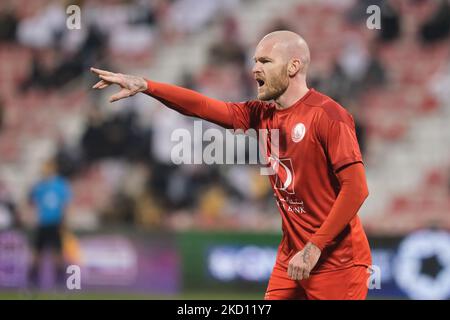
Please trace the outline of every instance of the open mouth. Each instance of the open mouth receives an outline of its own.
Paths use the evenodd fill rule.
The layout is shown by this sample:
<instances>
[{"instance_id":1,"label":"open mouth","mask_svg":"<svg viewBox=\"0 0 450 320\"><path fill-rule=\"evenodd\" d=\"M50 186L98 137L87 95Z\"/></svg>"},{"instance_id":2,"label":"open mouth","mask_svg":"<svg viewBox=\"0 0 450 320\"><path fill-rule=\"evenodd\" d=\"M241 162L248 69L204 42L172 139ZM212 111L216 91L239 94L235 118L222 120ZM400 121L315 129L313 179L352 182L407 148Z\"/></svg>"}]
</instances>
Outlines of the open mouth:
<instances>
[{"instance_id":1,"label":"open mouth","mask_svg":"<svg viewBox=\"0 0 450 320\"><path fill-rule=\"evenodd\" d=\"M265 81L261 79L256 79L257 83L258 83L258 87L262 87L265 83Z\"/></svg>"}]
</instances>

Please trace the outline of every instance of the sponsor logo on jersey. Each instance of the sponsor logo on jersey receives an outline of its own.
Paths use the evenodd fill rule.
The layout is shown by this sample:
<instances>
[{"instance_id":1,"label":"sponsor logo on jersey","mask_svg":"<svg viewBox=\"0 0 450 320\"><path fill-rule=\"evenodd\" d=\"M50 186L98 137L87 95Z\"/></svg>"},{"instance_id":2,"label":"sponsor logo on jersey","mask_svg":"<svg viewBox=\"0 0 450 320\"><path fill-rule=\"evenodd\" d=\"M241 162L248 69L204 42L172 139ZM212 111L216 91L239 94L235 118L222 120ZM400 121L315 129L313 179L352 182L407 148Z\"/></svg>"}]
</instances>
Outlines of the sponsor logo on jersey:
<instances>
[{"instance_id":1,"label":"sponsor logo on jersey","mask_svg":"<svg viewBox=\"0 0 450 320\"><path fill-rule=\"evenodd\" d=\"M279 159L272 155L269 158L270 164L275 173L275 179L274 188L285 192L289 194L294 194L294 176L292 167L292 163L291 159Z\"/></svg>"}]
</instances>

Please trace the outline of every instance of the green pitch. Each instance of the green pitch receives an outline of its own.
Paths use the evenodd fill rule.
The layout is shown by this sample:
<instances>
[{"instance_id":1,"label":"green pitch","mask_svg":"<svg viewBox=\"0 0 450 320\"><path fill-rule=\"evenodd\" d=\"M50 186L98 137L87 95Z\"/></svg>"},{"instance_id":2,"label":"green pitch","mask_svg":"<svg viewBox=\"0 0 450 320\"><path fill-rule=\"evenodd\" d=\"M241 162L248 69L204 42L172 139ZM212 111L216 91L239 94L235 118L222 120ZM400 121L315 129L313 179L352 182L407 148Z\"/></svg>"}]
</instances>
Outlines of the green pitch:
<instances>
[{"instance_id":1,"label":"green pitch","mask_svg":"<svg viewBox=\"0 0 450 320\"><path fill-rule=\"evenodd\" d=\"M145 294L108 293L85 293L73 292L54 293L32 292L24 292L13 291L9 292L0 292L0 300L262 300L263 296L262 294L254 293L226 293L194 292L185 293L173 295Z\"/></svg>"}]
</instances>

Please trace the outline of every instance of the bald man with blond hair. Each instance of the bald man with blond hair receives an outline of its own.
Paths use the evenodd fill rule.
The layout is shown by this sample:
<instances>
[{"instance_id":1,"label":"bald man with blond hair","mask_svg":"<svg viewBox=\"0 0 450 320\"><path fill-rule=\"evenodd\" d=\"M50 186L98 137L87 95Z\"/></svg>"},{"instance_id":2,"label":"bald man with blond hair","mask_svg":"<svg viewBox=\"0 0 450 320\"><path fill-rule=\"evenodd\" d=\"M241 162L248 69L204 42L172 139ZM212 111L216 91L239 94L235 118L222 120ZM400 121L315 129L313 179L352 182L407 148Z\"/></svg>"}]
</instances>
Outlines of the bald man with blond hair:
<instances>
[{"instance_id":1,"label":"bald man with blond hair","mask_svg":"<svg viewBox=\"0 0 450 320\"><path fill-rule=\"evenodd\" d=\"M111 102L119 100L142 92L158 100L167 106L185 115L199 117L229 129L256 130L266 130L269 136L266 157L275 174L269 176L282 221L282 237L277 256L264 299L365 299L368 291L368 281L371 263L371 255L368 241L357 213L368 195L364 166L355 131L355 125L352 117L344 108L327 96L307 86L306 78L311 58L307 43L300 35L289 31L276 31L266 35L256 47L252 72L257 85L257 99L245 102L225 102L213 99L191 90L138 77L91 68L100 79L92 88L102 89L116 83L122 89L110 98ZM272 151L270 139L273 128L279 131L278 152Z\"/></svg>"}]
</instances>

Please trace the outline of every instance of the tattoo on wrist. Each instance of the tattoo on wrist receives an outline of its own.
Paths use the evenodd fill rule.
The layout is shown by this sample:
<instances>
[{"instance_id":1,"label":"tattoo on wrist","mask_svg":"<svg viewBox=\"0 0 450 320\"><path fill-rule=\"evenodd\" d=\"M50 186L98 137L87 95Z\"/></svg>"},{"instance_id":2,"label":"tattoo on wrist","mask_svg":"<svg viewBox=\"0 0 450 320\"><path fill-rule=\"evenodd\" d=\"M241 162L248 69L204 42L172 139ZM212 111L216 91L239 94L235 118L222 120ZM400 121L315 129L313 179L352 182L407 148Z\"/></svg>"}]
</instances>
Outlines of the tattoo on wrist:
<instances>
[{"instance_id":1,"label":"tattoo on wrist","mask_svg":"<svg viewBox=\"0 0 450 320\"><path fill-rule=\"evenodd\" d=\"M310 258L310 253L311 247L308 243L308 245L306 245L304 249L303 260L304 263L308 263Z\"/></svg>"}]
</instances>

